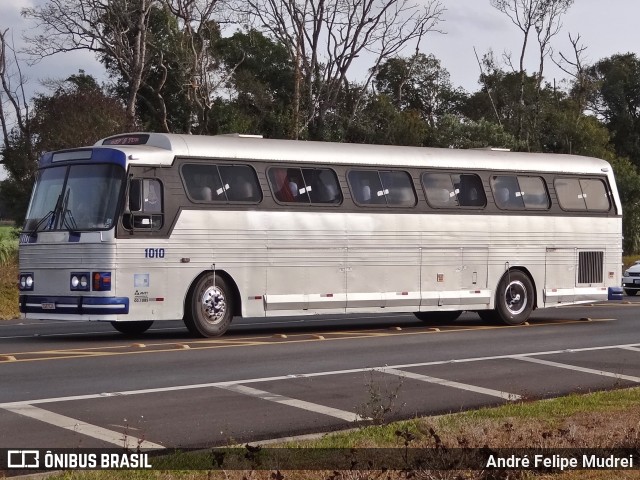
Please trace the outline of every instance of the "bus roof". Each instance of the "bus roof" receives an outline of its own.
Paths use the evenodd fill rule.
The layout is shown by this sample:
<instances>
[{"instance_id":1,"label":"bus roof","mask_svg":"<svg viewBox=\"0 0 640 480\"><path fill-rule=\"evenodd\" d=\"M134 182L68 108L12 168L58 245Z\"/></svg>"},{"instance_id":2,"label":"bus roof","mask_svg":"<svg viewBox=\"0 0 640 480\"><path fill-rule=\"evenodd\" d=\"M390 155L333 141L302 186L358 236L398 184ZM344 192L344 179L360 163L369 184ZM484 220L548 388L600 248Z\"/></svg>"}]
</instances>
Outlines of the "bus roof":
<instances>
[{"instance_id":1,"label":"bus roof","mask_svg":"<svg viewBox=\"0 0 640 480\"><path fill-rule=\"evenodd\" d=\"M467 168L477 170L491 169L497 170L555 172L594 174L611 173L610 163L600 159L573 155L512 152L495 149L455 149L324 142L265 139L256 136L228 135L209 136L155 133L132 133L108 137L99 141L95 145L120 150L125 154L129 163L139 164L170 165L176 157L242 159L329 164L355 164L397 167L414 167Z\"/></svg>"}]
</instances>

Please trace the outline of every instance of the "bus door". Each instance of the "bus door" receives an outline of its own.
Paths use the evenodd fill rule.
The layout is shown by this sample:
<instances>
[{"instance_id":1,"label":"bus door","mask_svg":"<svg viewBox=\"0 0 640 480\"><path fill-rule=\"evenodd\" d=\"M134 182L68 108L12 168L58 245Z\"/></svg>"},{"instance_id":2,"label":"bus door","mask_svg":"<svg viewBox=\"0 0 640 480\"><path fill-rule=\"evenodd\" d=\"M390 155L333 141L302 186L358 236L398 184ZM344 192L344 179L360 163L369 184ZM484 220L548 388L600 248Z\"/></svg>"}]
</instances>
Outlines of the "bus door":
<instances>
[{"instance_id":1,"label":"bus door","mask_svg":"<svg viewBox=\"0 0 640 480\"><path fill-rule=\"evenodd\" d=\"M156 178L154 169L146 170L144 177L134 177L129 180L128 193L128 206L123 216L123 224L130 234L122 237L117 246L119 260L118 285L119 292L121 287L125 289L125 294L131 297L129 318L137 320L152 320L166 317L171 307L176 311L181 308L182 300L171 297L167 289L168 266L174 253L169 249L164 239L160 239L157 233L164 225L164 199L162 182Z\"/></svg>"},{"instance_id":2,"label":"bus door","mask_svg":"<svg viewBox=\"0 0 640 480\"><path fill-rule=\"evenodd\" d=\"M575 248L561 248L547 247L545 258L545 276L544 299L546 305L549 306L555 304L574 301L575 292L576 276L577 252Z\"/></svg>"}]
</instances>

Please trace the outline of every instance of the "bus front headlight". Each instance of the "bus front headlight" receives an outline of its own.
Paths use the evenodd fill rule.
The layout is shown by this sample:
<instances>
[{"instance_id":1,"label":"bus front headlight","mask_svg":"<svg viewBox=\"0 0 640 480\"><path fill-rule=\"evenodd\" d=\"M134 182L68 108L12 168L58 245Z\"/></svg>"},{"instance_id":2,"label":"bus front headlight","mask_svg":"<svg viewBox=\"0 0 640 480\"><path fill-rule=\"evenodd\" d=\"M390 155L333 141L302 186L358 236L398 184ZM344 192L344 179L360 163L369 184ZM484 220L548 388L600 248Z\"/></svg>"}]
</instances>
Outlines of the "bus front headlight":
<instances>
[{"instance_id":1,"label":"bus front headlight","mask_svg":"<svg viewBox=\"0 0 640 480\"><path fill-rule=\"evenodd\" d=\"M70 276L70 290L75 291L89 291L89 272L72 272Z\"/></svg>"},{"instance_id":2,"label":"bus front headlight","mask_svg":"<svg viewBox=\"0 0 640 480\"><path fill-rule=\"evenodd\" d=\"M32 291L34 288L34 275L35 274L31 273L24 272L19 274L19 290L24 291Z\"/></svg>"}]
</instances>

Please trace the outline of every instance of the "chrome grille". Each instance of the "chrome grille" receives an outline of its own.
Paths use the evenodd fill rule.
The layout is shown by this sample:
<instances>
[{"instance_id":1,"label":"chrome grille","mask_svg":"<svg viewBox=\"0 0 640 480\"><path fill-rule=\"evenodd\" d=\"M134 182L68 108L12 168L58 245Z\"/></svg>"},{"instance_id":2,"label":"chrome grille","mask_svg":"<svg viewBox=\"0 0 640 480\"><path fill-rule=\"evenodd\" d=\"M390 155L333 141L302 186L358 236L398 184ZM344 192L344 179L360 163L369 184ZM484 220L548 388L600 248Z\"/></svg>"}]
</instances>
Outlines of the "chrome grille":
<instances>
[{"instance_id":1,"label":"chrome grille","mask_svg":"<svg viewBox=\"0 0 640 480\"><path fill-rule=\"evenodd\" d=\"M584 251L579 252L578 277L578 284L598 284L603 282L603 264L604 252L600 251Z\"/></svg>"}]
</instances>

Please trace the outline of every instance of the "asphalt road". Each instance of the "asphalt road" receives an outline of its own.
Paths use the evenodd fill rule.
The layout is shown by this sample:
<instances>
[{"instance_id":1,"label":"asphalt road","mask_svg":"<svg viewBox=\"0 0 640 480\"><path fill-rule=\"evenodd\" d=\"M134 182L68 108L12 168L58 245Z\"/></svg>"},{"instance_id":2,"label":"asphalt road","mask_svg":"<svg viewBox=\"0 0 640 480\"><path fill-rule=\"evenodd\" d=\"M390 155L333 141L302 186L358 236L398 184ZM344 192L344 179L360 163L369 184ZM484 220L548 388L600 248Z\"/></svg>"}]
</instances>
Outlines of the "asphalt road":
<instances>
[{"instance_id":1,"label":"asphalt road","mask_svg":"<svg viewBox=\"0 0 640 480\"><path fill-rule=\"evenodd\" d=\"M409 314L238 320L226 336L215 339L191 339L181 322L156 323L148 333L132 340L114 331L109 324L86 323L15 321L0 322L0 448L141 447L145 448L202 447L349 428L375 417L381 403L373 400L378 393L385 405L390 397L397 395L385 420L451 412L508 402L523 398L546 398L565 394L640 384L640 302L632 297L623 302L536 311L528 324L520 327L486 326L473 313L465 313L459 320L448 325L426 325Z\"/></svg>"}]
</instances>

